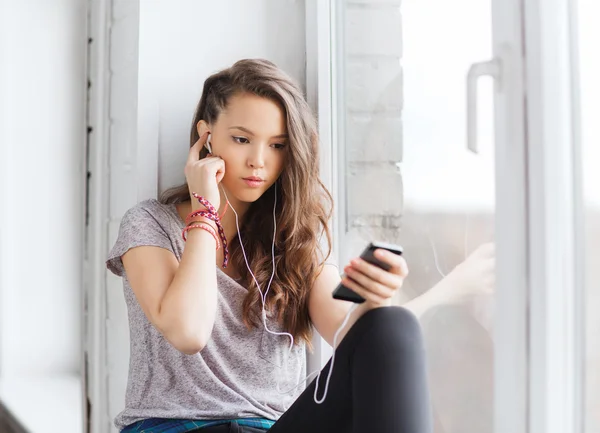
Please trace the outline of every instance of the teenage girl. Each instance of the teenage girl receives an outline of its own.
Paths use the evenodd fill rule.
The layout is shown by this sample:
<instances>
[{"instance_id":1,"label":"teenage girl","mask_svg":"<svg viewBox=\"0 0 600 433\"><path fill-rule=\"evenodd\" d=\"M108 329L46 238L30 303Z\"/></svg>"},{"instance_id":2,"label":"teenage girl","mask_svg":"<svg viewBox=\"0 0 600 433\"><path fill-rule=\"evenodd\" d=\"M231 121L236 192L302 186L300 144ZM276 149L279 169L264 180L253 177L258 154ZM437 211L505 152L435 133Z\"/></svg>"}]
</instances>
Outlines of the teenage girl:
<instances>
[{"instance_id":1,"label":"teenage girl","mask_svg":"<svg viewBox=\"0 0 600 433\"><path fill-rule=\"evenodd\" d=\"M272 63L265 60L243 60L207 78L193 119L184 185L166 191L158 200L145 200L127 211L122 219L118 238L108 256L107 267L122 278L130 326L131 352L125 407L114 422L124 432L251 432L294 433L344 432L365 433L431 433L431 415L422 338L417 318L405 308L391 306L391 299L409 272L404 258L380 249L375 255L392 266L388 272L355 258L344 269L343 281L331 252L331 235L327 224L333 208L331 196L319 178L319 149L316 121L298 85ZM314 329L335 349L334 356L314 380L306 380L306 352ZM332 292L340 281L367 300L360 305L332 299Z\"/></svg>"}]
</instances>

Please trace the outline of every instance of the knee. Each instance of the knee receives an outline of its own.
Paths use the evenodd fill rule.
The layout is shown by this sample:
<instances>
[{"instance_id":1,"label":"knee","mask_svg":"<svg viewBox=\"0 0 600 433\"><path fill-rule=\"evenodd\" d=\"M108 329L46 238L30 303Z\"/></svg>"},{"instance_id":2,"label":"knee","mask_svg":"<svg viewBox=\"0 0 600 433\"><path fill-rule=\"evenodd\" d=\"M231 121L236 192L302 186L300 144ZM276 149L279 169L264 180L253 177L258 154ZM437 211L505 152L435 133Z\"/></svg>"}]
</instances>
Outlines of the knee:
<instances>
[{"instance_id":1,"label":"knee","mask_svg":"<svg viewBox=\"0 0 600 433\"><path fill-rule=\"evenodd\" d=\"M419 321L413 313L402 307L385 307L371 310L363 315L357 322L355 326L362 328L363 339L361 337L361 344L369 346L369 350L373 350L378 347L385 351L393 348L404 350L422 350L423 346L422 333Z\"/></svg>"},{"instance_id":2,"label":"knee","mask_svg":"<svg viewBox=\"0 0 600 433\"><path fill-rule=\"evenodd\" d=\"M400 328L406 329L410 332L419 332L420 325L415 315L410 311L402 307L393 306L391 307L376 308L365 313L359 320L363 325L375 330L397 329Z\"/></svg>"}]
</instances>

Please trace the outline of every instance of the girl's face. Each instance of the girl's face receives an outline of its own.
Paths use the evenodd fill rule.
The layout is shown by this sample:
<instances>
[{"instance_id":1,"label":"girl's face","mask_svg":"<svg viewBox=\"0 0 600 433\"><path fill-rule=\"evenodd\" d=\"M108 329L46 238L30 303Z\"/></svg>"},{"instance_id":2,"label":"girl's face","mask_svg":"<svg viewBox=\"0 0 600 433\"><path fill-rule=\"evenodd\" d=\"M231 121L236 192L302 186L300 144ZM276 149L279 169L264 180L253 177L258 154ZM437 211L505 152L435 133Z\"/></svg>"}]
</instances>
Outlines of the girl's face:
<instances>
[{"instance_id":1,"label":"girl's face","mask_svg":"<svg viewBox=\"0 0 600 433\"><path fill-rule=\"evenodd\" d=\"M222 158L225 162L225 173L222 183L228 192L241 202L254 202L277 181L284 168L288 151L288 140L284 110L276 103L271 100L251 94L238 94L231 98L226 109L222 111L215 123L208 126L212 136L211 145L213 154ZM253 176L259 177L265 180L257 187L250 187L244 179Z\"/></svg>"}]
</instances>

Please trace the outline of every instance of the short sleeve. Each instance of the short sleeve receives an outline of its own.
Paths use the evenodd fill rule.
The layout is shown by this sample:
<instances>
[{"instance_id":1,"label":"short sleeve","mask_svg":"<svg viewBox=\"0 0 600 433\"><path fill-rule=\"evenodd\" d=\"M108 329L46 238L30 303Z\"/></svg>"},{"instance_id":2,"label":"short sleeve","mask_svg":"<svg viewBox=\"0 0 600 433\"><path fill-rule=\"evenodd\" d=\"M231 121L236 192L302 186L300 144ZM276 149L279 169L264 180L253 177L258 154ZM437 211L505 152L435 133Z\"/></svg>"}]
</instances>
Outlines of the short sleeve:
<instances>
[{"instance_id":1,"label":"short sleeve","mask_svg":"<svg viewBox=\"0 0 600 433\"><path fill-rule=\"evenodd\" d=\"M148 203L143 202L128 210L122 217L117 238L107 257L106 264L107 268L113 273L118 276L123 276L124 272L124 268L121 258L129 249L141 246L157 246L174 252L172 244L165 230L152 213L152 208L148 206Z\"/></svg>"}]
</instances>

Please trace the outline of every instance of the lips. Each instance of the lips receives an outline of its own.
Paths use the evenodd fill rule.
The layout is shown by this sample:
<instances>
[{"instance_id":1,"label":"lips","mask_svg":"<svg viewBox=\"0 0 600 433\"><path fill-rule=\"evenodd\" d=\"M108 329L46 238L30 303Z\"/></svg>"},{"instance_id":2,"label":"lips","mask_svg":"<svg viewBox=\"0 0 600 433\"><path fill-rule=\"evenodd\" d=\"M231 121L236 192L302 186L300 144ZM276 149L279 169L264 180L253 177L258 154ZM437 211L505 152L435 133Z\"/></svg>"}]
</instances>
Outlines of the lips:
<instances>
[{"instance_id":1,"label":"lips","mask_svg":"<svg viewBox=\"0 0 600 433\"><path fill-rule=\"evenodd\" d=\"M247 177L249 178L244 178L244 180L255 181L259 182L263 182L264 180L264 179L257 177Z\"/></svg>"},{"instance_id":2,"label":"lips","mask_svg":"<svg viewBox=\"0 0 600 433\"><path fill-rule=\"evenodd\" d=\"M244 181L249 187L254 188L262 188L262 183L263 185L264 181L259 181L248 179L244 179Z\"/></svg>"}]
</instances>

